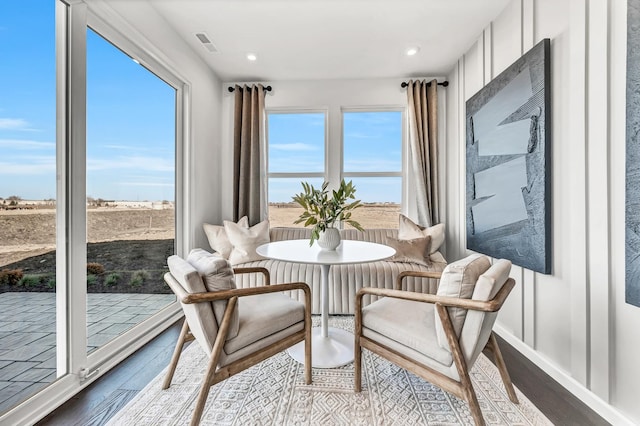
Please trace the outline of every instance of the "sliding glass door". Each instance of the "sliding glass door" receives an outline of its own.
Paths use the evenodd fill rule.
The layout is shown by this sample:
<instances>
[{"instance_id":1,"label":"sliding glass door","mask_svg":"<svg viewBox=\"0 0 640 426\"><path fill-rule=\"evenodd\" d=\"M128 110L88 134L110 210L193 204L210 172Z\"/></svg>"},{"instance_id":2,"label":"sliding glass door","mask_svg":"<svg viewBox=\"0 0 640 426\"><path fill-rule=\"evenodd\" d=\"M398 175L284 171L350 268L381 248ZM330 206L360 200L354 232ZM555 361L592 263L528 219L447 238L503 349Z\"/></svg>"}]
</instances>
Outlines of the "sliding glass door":
<instances>
[{"instance_id":1,"label":"sliding glass door","mask_svg":"<svg viewBox=\"0 0 640 426\"><path fill-rule=\"evenodd\" d=\"M181 240L180 189L186 185L181 176L184 107L188 87L164 66L97 15L83 2L25 0L0 3L0 294L0 424L31 424L146 343L180 316L180 309L163 280L167 257L174 253L176 239L185 247L188 243Z\"/></svg>"},{"instance_id":2,"label":"sliding glass door","mask_svg":"<svg viewBox=\"0 0 640 426\"><path fill-rule=\"evenodd\" d=\"M35 0L0 2L0 297L0 413L5 412L56 380L56 286L56 110L55 2Z\"/></svg>"},{"instance_id":3,"label":"sliding glass door","mask_svg":"<svg viewBox=\"0 0 640 426\"><path fill-rule=\"evenodd\" d=\"M176 90L93 30L87 28L87 118L86 122L87 262L87 351L91 352L174 302L175 297L163 280L167 257L174 253L175 224L175 144Z\"/></svg>"}]
</instances>

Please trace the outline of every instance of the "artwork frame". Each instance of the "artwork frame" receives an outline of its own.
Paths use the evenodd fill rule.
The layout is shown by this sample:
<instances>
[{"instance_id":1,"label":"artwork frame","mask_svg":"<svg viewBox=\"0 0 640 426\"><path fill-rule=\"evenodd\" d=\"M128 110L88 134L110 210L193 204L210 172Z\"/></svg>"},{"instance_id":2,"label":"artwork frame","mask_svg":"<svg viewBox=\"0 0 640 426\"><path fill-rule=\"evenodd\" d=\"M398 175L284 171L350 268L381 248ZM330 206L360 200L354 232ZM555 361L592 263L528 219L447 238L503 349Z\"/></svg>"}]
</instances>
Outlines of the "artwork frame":
<instances>
[{"instance_id":1,"label":"artwork frame","mask_svg":"<svg viewBox=\"0 0 640 426\"><path fill-rule=\"evenodd\" d=\"M625 303L640 307L640 0L628 0L627 19L626 118L626 151L625 172L626 176L625 193Z\"/></svg>"},{"instance_id":2,"label":"artwork frame","mask_svg":"<svg viewBox=\"0 0 640 426\"><path fill-rule=\"evenodd\" d=\"M550 39L543 39L485 86L466 102L466 216L467 248L496 258L509 259L516 265L545 274L551 273L552 246L551 241L551 82Z\"/></svg>"}]
</instances>

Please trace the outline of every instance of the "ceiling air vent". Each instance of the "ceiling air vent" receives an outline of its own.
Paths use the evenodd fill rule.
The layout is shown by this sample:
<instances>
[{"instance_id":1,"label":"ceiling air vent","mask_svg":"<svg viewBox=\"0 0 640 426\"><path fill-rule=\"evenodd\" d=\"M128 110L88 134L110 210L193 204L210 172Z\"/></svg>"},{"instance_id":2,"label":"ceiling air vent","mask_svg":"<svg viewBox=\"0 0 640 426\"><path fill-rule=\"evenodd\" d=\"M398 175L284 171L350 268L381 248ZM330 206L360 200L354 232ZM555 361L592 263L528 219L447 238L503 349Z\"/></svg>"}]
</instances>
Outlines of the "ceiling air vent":
<instances>
[{"instance_id":1,"label":"ceiling air vent","mask_svg":"<svg viewBox=\"0 0 640 426\"><path fill-rule=\"evenodd\" d=\"M211 52L218 52L217 48L216 47L205 33L196 33L195 35L203 45L205 48Z\"/></svg>"}]
</instances>

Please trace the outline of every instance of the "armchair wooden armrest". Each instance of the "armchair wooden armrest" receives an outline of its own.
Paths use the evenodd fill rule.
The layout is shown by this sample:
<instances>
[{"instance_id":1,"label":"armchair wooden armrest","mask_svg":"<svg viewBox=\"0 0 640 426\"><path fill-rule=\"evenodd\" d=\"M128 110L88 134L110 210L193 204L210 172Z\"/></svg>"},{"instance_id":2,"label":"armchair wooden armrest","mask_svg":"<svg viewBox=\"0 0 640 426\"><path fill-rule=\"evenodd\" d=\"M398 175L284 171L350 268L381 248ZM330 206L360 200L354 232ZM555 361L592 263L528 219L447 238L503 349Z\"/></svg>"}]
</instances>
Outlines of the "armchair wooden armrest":
<instances>
[{"instance_id":1,"label":"armchair wooden armrest","mask_svg":"<svg viewBox=\"0 0 640 426\"><path fill-rule=\"evenodd\" d=\"M310 289L307 283L300 282L294 283L278 284L266 286L234 289L213 292L188 293L179 285L171 285L172 288L181 302L187 304L210 302L218 300L228 300L234 297L241 297L262 294L295 290L302 290L305 294L305 300L310 297ZM171 281L178 284L169 271L164 276L165 281Z\"/></svg>"},{"instance_id":2,"label":"armchair wooden armrest","mask_svg":"<svg viewBox=\"0 0 640 426\"><path fill-rule=\"evenodd\" d=\"M384 297L390 297L427 303L431 303L449 307L455 307L486 312L495 312L499 310L510 292L515 285L515 281L511 278L509 278L495 296L490 301L482 301L441 296L430 294L411 292L396 289L362 288L357 292L356 299L356 311L361 310L361 305L362 297L366 294L374 295Z\"/></svg>"},{"instance_id":3,"label":"armchair wooden armrest","mask_svg":"<svg viewBox=\"0 0 640 426\"><path fill-rule=\"evenodd\" d=\"M264 276L264 285L270 285L270 273L266 268L262 267L242 267L238 268L233 268L233 270L235 274L258 273L262 273Z\"/></svg>"},{"instance_id":4,"label":"armchair wooden armrest","mask_svg":"<svg viewBox=\"0 0 640 426\"><path fill-rule=\"evenodd\" d=\"M442 272L434 271L401 271L396 280L395 289L400 291L402 288L402 283L404 278L409 276L414 277L430 278L437 279L441 279Z\"/></svg>"},{"instance_id":5,"label":"armchair wooden armrest","mask_svg":"<svg viewBox=\"0 0 640 426\"><path fill-rule=\"evenodd\" d=\"M301 290L310 295L310 288L306 283L300 282L294 283L278 284L261 287L242 288L213 292L196 293L186 294L180 299L184 303L194 303L209 302L219 300L227 300L236 297L241 297L295 290Z\"/></svg>"}]
</instances>

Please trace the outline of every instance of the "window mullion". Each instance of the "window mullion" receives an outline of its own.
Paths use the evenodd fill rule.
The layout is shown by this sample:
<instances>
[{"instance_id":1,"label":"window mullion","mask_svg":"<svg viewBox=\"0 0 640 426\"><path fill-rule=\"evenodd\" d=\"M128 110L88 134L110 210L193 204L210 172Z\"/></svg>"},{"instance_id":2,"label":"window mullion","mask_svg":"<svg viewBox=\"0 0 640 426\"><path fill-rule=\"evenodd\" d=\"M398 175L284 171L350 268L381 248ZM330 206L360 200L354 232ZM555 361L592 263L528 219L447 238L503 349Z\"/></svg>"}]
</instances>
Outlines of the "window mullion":
<instances>
[{"instance_id":1,"label":"window mullion","mask_svg":"<svg viewBox=\"0 0 640 426\"><path fill-rule=\"evenodd\" d=\"M68 292L67 301L68 322L67 329L69 333L68 346L69 354L69 372L76 375L87 363L86 348L87 337L86 276L86 165L86 28L87 7L83 2L70 6L69 40L68 105L68 115L67 120L69 132L67 142L66 194L67 264L67 279L65 283Z\"/></svg>"}]
</instances>

